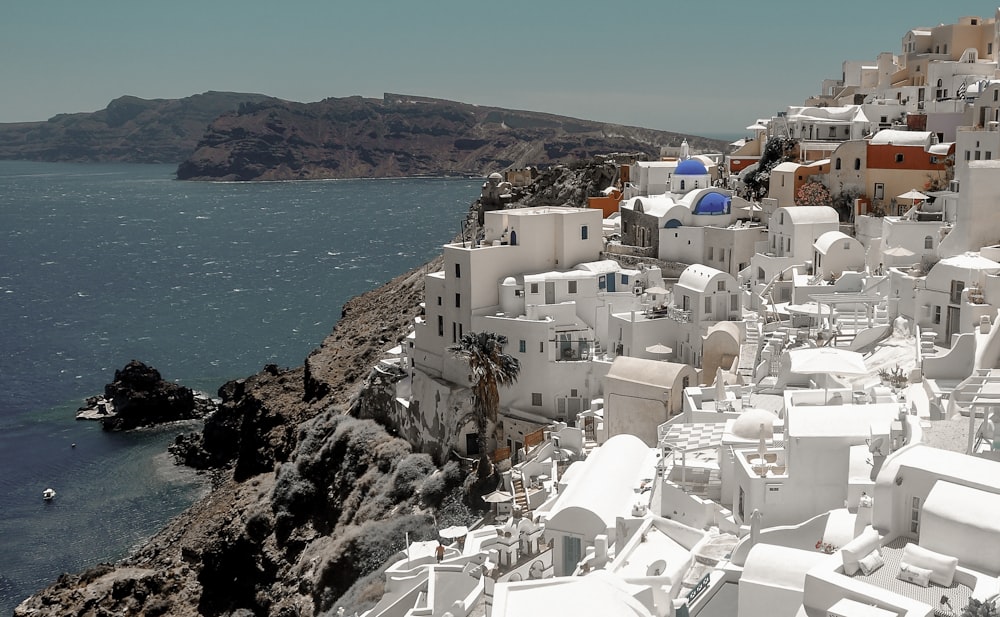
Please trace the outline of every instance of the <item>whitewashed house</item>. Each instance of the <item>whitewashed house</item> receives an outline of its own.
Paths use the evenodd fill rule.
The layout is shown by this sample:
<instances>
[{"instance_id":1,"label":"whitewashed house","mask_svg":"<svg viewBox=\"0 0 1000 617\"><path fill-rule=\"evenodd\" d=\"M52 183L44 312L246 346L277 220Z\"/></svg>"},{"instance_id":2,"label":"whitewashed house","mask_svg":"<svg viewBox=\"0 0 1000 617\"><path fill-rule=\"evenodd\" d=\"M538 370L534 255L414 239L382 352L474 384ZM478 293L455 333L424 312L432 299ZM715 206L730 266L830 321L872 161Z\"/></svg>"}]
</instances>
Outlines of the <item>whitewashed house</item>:
<instances>
[{"instance_id":1,"label":"whitewashed house","mask_svg":"<svg viewBox=\"0 0 1000 617\"><path fill-rule=\"evenodd\" d=\"M992 319L996 313L996 307L1000 301L1000 264L977 253L970 253L945 258L933 264L927 273L919 268L894 268L890 270L890 296L896 307L897 314L914 321L924 332L936 332L935 343L947 347L951 345L953 335L975 331L979 326L981 317L986 316Z\"/></svg>"},{"instance_id":2,"label":"whitewashed house","mask_svg":"<svg viewBox=\"0 0 1000 617\"><path fill-rule=\"evenodd\" d=\"M864 248L858 240L849 236L838 230L823 233L814 244L813 265L815 277L836 278L846 271L864 271L866 264L866 253Z\"/></svg>"},{"instance_id":3,"label":"whitewashed house","mask_svg":"<svg viewBox=\"0 0 1000 617\"><path fill-rule=\"evenodd\" d=\"M618 356L613 362L604 380L604 421L608 437L623 434L638 436L648 447L655 447L658 441L657 434L658 426L682 411L684 388L698 384L698 372L690 365L622 356Z\"/></svg>"},{"instance_id":4,"label":"whitewashed house","mask_svg":"<svg viewBox=\"0 0 1000 617\"><path fill-rule=\"evenodd\" d=\"M770 218L767 240L758 244L748 269L741 272L741 279L748 288L747 308L761 310L770 302L778 303L792 301L792 270L797 266L805 266L806 262L814 259L815 244L824 233L839 230L839 216L833 208L826 206L797 206L786 208L778 208Z\"/></svg>"}]
</instances>

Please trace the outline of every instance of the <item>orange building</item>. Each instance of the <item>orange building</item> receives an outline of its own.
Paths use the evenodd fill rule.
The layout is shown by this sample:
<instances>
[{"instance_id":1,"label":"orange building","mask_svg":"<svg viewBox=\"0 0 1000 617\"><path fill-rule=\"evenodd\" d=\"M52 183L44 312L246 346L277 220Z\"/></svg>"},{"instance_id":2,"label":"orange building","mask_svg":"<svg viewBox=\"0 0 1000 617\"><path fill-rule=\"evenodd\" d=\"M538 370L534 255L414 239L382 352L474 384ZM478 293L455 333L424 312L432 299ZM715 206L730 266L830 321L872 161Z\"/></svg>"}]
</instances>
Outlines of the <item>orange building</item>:
<instances>
[{"instance_id":1,"label":"orange building","mask_svg":"<svg viewBox=\"0 0 1000 617\"><path fill-rule=\"evenodd\" d=\"M953 143L937 143L934 134L929 132L882 130L868 142L866 155L867 171L866 193L877 203L882 202L888 205L887 212L894 215L902 214L909 204L897 204L895 198L914 189L918 191L937 190L944 187L951 178L955 150Z\"/></svg>"}]
</instances>

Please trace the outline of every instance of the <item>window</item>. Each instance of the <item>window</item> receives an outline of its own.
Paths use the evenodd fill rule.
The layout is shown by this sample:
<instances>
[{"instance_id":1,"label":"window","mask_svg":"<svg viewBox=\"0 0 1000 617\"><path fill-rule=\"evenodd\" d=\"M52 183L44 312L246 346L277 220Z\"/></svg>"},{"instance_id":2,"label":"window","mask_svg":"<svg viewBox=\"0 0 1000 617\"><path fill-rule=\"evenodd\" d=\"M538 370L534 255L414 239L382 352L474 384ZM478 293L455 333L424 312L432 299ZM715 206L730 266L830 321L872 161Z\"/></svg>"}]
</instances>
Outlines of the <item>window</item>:
<instances>
[{"instance_id":1,"label":"window","mask_svg":"<svg viewBox=\"0 0 1000 617\"><path fill-rule=\"evenodd\" d=\"M992 54L993 52L993 44L992 42L988 42L987 45L987 54Z\"/></svg>"},{"instance_id":2,"label":"window","mask_svg":"<svg viewBox=\"0 0 1000 617\"><path fill-rule=\"evenodd\" d=\"M682 379L682 388L686 388L690 386L690 377L685 375Z\"/></svg>"},{"instance_id":3,"label":"window","mask_svg":"<svg viewBox=\"0 0 1000 617\"><path fill-rule=\"evenodd\" d=\"M442 305L442 298L443 297L439 296L437 298L437 305L440 306Z\"/></svg>"},{"instance_id":4,"label":"window","mask_svg":"<svg viewBox=\"0 0 1000 617\"><path fill-rule=\"evenodd\" d=\"M924 249L932 249L933 247L933 237L929 235L924 237Z\"/></svg>"},{"instance_id":5,"label":"window","mask_svg":"<svg viewBox=\"0 0 1000 617\"><path fill-rule=\"evenodd\" d=\"M861 162L860 158L856 158L854 162L854 169L856 170L860 170L861 166Z\"/></svg>"},{"instance_id":6,"label":"window","mask_svg":"<svg viewBox=\"0 0 1000 617\"><path fill-rule=\"evenodd\" d=\"M734 312L739 309L739 296L736 294L732 294L730 297L730 310Z\"/></svg>"},{"instance_id":7,"label":"window","mask_svg":"<svg viewBox=\"0 0 1000 617\"><path fill-rule=\"evenodd\" d=\"M530 293L535 294L539 293L538 292L539 286L538 288L538 283L531 283L530 286Z\"/></svg>"},{"instance_id":8,"label":"window","mask_svg":"<svg viewBox=\"0 0 1000 617\"><path fill-rule=\"evenodd\" d=\"M525 353L526 351L526 342L524 339L520 339L522 340L519 340L519 347L518 351L521 353Z\"/></svg>"},{"instance_id":9,"label":"window","mask_svg":"<svg viewBox=\"0 0 1000 617\"><path fill-rule=\"evenodd\" d=\"M976 160L980 160L981 158L981 152L980 150L976 150L974 153L974 159Z\"/></svg>"},{"instance_id":10,"label":"window","mask_svg":"<svg viewBox=\"0 0 1000 617\"><path fill-rule=\"evenodd\" d=\"M438 330L438 336L442 336L443 338L444 332L444 321L443 316L439 315L437 318Z\"/></svg>"},{"instance_id":11,"label":"window","mask_svg":"<svg viewBox=\"0 0 1000 617\"><path fill-rule=\"evenodd\" d=\"M458 339L457 330L457 323L453 322L452 335L452 339L453 343L456 343Z\"/></svg>"},{"instance_id":12,"label":"window","mask_svg":"<svg viewBox=\"0 0 1000 617\"><path fill-rule=\"evenodd\" d=\"M685 180L681 180L680 183L680 190L685 190Z\"/></svg>"},{"instance_id":13,"label":"window","mask_svg":"<svg viewBox=\"0 0 1000 617\"><path fill-rule=\"evenodd\" d=\"M588 240L589 230L587 225L583 225L582 227L581 225L581 239L584 240Z\"/></svg>"},{"instance_id":14,"label":"window","mask_svg":"<svg viewBox=\"0 0 1000 617\"><path fill-rule=\"evenodd\" d=\"M941 306L934 306L933 324L941 324Z\"/></svg>"},{"instance_id":15,"label":"window","mask_svg":"<svg viewBox=\"0 0 1000 617\"><path fill-rule=\"evenodd\" d=\"M456 309L461 307L461 294L456 292L455 297L455 305Z\"/></svg>"},{"instance_id":16,"label":"window","mask_svg":"<svg viewBox=\"0 0 1000 617\"><path fill-rule=\"evenodd\" d=\"M604 275L600 275L598 280L599 284L599 289L602 290L606 289L607 285L606 280L606 276Z\"/></svg>"},{"instance_id":17,"label":"window","mask_svg":"<svg viewBox=\"0 0 1000 617\"><path fill-rule=\"evenodd\" d=\"M841 158L837 157L835 161L835 168L836 170L840 170L841 168Z\"/></svg>"},{"instance_id":18,"label":"window","mask_svg":"<svg viewBox=\"0 0 1000 617\"><path fill-rule=\"evenodd\" d=\"M986 151L985 154L985 160L991 160L992 155L991 151Z\"/></svg>"},{"instance_id":19,"label":"window","mask_svg":"<svg viewBox=\"0 0 1000 617\"><path fill-rule=\"evenodd\" d=\"M542 406L542 393L531 393L531 402L532 406Z\"/></svg>"},{"instance_id":20,"label":"window","mask_svg":"<svg viewBox=\"0 0 1000 617\"><path fill-rule=\"evenodd\" d=\"M717 291L722 292L726 291L725 285L725 281L718 281L717 284Z\"/></svg>"},{"instance_id":21,"label":"window","mask_svg":"<svg viewBox=\"0 0 1000 617\"><path fill-rule=\"evenodd\" d=\"M714 247L710 246L708 248L708 255L707 259L710 260L714 259Z\"/></svg>"},{"instance_id":22,"label":"window","mask_svg":"<svg viewBox=\"0 0 1000 617\"><path fill-rule=\"evenodd\" d=\"M849 240L845 240L843 244L843 248L845 251L850 249L850 242Z\"/></svg>"},{"instance_id":23,"label":"window","mask_svg":"<svg viewBox=\"0 0 1000 617\"><path fill-rule=\"evenodd\" d=\"M950 303L955 304L959 304L961 301L961 295L964 288L964 281L958 280L952 280L950 290Z\"/></svg>"},{"instance_id":24,"label":"window","mask_svg":"<svg viewBox=\"0 0 1000 617\"><path fill-rule=\"evenodd\" d=\"M460 279L461 275L461 271L460 264L456 263L455 266L455 277Z\"/></svg>"},{"instance_id":25,"label":"window","mask_svg":"<svg viewBox=\"0 0 1000 617\"><path fill-rule=\"evenodd\" d=\"M996 89L994 89L993 94L993 101L998 101L998 96L1000 96L1000 90Z\"/></svg>"},{"instance_id":26,"label":"window","mask_svg":"<svg viewBox=\"0 0 1000 617\"><path fill-rule=\"evenodd\" d=\"M577 292L577 281L576 281L570 280L572 281L568 281L568 293L571 294L576 294Z\"/></svg>"},{"instance_id":27,"label":"window","mask_svg":"<svg viewBox=\"0 0 1000 617\"><path fill-rule=\"evenodd\" d=\"M544 341L540 341L539 344L539 353L544 353Z\"/></svg>"},{"instance_id":28,"label":"window","mask_svg":"<svg viewBox=\"0 0 1000 617\"><path fill-rule=\"evenodd\" d=\"M829 126L829 137L832 138L836 137L836 128L835 126L831 126L830 128Z\"/></svg>"},{"instance_id":29,"label":"window","mask_svg":"<svg viewBox=\"0 0 1000 617\"><path fill-rule=\"evenodd\" d=\"M898 163L902 163L904 159L904 155L901 153L897 153L895 156L895 162Z\"/></svg>"},{"instance_id":30,"label":"window","mask_svg":"<svg viewBox=\"0 0 1000 617\"><path fill-rule=\"evenodd\" d=\"M706 295L704 304L706 313L711 313L712 311L712 296L707 296Z\"/></svg>"},{"instance_id":31,"label":"window","mask_svg":"<svg viewBox=\"0 0 1000 617\"><path fill-rule=\"evenodd\" d=\"M919 533L920 509L920 498L913 496L911 504L911 509L910 532L915 534Z\"/></svg>"},{"instance_id":32,"label":"window","mask_svg":"<svg viewBox=\"0 0 1000 617\"><path fill-rule=\"evenodd\" d=\"M971 160L971 152L968 150L967 149L964 153L964 159L967 161Z\"/></svg>"}]
</instances>

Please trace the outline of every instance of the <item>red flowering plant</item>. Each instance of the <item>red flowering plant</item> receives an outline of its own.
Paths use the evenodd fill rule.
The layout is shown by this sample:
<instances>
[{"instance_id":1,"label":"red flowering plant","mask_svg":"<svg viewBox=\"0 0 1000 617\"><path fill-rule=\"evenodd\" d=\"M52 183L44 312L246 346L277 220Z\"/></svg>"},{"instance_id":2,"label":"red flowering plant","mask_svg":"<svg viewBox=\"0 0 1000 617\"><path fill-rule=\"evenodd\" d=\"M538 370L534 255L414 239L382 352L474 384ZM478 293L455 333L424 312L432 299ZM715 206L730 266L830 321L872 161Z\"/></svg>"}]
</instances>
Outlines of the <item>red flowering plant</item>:
<instances>
[{"instance_id":1,"label":"red flowering plant","mask_svg":"<svg viewBox=\"0 0 1000 617\"><path fill-rule=\"evenodd\" d=\"M802 185L796 193L795 202L797 206L831 206L833 201L829 190L820 182L816 180L809 180Z\"/></svg>"}]
</instances>

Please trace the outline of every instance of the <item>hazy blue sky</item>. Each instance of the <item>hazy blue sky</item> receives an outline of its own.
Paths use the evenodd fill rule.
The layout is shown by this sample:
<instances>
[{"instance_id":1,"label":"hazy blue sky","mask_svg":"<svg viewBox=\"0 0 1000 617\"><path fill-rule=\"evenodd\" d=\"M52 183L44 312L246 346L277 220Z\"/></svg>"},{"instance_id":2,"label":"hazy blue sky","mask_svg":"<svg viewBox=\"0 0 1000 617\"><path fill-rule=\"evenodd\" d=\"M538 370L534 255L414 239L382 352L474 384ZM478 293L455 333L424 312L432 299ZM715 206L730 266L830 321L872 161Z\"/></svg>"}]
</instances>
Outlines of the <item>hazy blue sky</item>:
<instances>
[{"instance_id":1,"label":"hazy blue sky","mask_svg":"<svg viewBox=\"0 0 1000 617\"><path fill-rule=\"evenodd\" d=\"M478 2L474 0L402 0L200 1L10 0L0 10L0 122L43 120L57 113L98 110L123 93L146 98L176 98L211 90L256 92L302 102L353 95L380 97L384 91L444 98L471 103L548 112L580 118L707 135L741 135L745 126L818 92L823 78L840 76L842 60L871 60L881 51L899 52L902 35L912 27L952 23L965 14L992 18L999 3L935 0L814 2L810 0L704 1L639 0L620 3L590 0Z\"/></svg>"}]
</instances>

